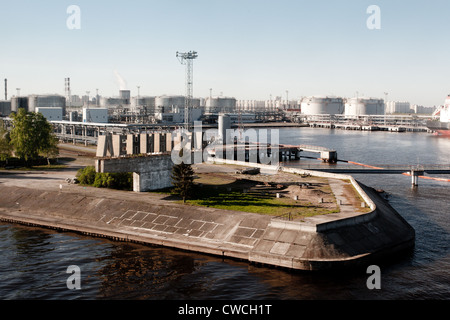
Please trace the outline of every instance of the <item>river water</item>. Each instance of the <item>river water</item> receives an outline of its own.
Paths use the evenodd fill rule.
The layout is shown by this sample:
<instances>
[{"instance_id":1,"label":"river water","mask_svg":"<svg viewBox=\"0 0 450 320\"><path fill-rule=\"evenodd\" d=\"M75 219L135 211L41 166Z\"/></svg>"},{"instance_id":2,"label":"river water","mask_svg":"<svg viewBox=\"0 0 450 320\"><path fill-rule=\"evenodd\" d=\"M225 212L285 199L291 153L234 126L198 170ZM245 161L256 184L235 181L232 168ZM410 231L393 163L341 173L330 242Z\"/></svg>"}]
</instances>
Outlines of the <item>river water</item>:
<instances>
[{"instance_id":1,"label":"river water","mask_svg":"<svg viewBox=\"0 0 450 320\"><path fill-rule=\"evenodd\" d=\"M370 290L366 285L369 275L364 271L335 275L292 272L281 269L257 266L242 262L164 248L112 242L107 240L91 238L69 233L60 233L38 228L32 228L8 224L0 224L0 299L42 299L49 300L90 299L207 300L256 300L263 299L280 300L327 299L340 300L424 300L432 299L445 300L450 297L450 182L419 180L419 188L411 188L411 177L399 175L354 175L358 180L370 186L383 189L389 194L390 203L416 229L416 245L412 253L388 264L380 265L381 275L381 289ZM372 165L395 164L450 164L450 139L423 133L366 132L307 128L283 128L280 133L281 143L318 145L338 150L338 158ZM71 275L67 273L67 267L77 265L81 271L81 290L68 290L66 282ZM307 159L285 163L286 166L321 165L318 161Z\"/></svg>"}]
</instances>

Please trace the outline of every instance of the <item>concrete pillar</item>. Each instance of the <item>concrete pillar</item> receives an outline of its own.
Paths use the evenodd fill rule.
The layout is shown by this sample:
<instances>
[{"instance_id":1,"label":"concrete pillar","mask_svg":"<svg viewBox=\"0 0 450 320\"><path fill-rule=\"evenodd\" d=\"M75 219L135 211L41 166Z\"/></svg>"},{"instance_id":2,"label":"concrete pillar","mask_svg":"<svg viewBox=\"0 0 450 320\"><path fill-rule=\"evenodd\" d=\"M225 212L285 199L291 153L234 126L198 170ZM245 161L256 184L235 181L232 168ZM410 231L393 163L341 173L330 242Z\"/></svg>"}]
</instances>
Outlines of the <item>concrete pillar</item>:
<instances>
[{"instance_id":1,"label":"concrete pillar","mask_svg":"<svg viewBox=\"0 0 450 320\"><path fill-rule=\"evenodd\" d=\"M151 153L148 150L148 134L145 133L141 133L140 136L140 152L144 154Z\"/></svg>"},{"instance_id":2,"label":"concrete pillar","mask_svg":"<svg viewBox=\"0 0 450 320\"><path fill-rule=\"evenodd\" d=\"M172 133L167 133L166 136L166 152L171 152L173 147L172 137Z\"/></svg>"},{"instance_id":3,"label":"concrete pillar","mask_svg":"<svg viewBox=\"0 0 450 320\"><path fill-rule=\"evenodd\" d=\"M416 170L412 169L410 173L410 174L412 178L412 186L414 187L418 186L418 182L419 176L424 174L424 171Z\"/></svg>"},{"instance_id":4,"label":"concrete pillar","mask_svg":"<svg viewBox=\"0 0 450 320\"><path fill-rule=\"evenodd\" d=\"M126 136L122 135L112 135L113 152L114 152L112 156L115 157L126 155L126 146L124 142L124 141L126 138Z\"/></svg>"},{"instance_id":5,"label":"concrete pillar","mask_svg":"<svg viewBox=\"0 0 450 320\"><path fill-rule=\"evenodd\" d=\"M126 136L128 137L127 138L126 153L128 155L136 154L140 154L141 153L140 148L140 135L136 135L130 134Z\"/></svg>"},{"instance_id":6,"label":"concrete pillar","mask_svg":"<svg viewBox=\"0 0 450 320\"><path fill-rule=\"evenodd\" d=\"M153 134L154 142L154 151L155 153L159 153L161 152L160 143L160 133L155 133Z\"/></svg>"}]
</instances>

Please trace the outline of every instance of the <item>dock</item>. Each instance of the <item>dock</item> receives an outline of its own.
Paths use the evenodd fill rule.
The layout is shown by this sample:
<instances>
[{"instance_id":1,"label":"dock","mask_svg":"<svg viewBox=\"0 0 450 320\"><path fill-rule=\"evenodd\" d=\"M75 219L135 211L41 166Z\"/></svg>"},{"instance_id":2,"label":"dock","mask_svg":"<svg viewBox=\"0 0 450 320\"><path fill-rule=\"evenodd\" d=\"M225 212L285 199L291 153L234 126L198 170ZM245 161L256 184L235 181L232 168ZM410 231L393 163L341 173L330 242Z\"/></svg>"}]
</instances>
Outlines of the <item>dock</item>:
<instances>
[{"instance_id":1,"label":"dock","mask_svg":"<svg viewBox=\"0 0 450 320\"><path fill-rule=\"evenodd\" d=\"M272 164L281 160L291 160L289 159L299 160L301 156L301 152L317 153L317 158L328 163L336 163L338 159L336 150L331 149L319 146L307 145L292 145L282 144L276 145L252 143L236 143L229 145L215 145L213 150L210 152L210 156L214 158L235 160L248 162L268 164L261 160L261 154L263 154L269 158L272 158Z\"/></svg>"}]
</instances>

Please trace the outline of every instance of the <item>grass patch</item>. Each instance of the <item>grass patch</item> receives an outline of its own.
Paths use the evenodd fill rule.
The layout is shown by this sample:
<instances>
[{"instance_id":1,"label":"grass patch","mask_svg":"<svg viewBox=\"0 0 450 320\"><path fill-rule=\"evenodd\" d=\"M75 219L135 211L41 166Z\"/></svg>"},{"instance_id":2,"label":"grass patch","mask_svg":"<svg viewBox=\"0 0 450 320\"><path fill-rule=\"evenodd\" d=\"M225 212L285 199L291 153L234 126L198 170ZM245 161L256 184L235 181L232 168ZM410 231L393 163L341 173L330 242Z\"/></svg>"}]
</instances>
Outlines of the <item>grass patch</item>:
<instances>
[{"instance_id":1,"label":"grass patch","mask_svg":"<svg viewBox=\"0 0 450 320\"><path fill-rule=\"evenodd\" d=\"M11 170L24 171L33 171L52 170L58 170L65 169L69 166L65 165L60 165L53 164L49 165L42 165L26 167L18 167L4 168L0 168L0 170L4 170L7 171Z\"/></svg>"},{"instance_id":2,"label":"grass patch","mask_svg":"<svg viewBox=\"0 0 450 320\"><path fill-rule=\"evenodd\" d=\"M307 202L300 201L282 197L277 199L276 193L264 192L246 192L242 189L234 189L230 191L230 187L206 185L201 187L196 184L195 197L186 201L187 205L202 206L220 209L245 212L255 213L274 216L285 216L289 215L294 219L339 212L339 208L326 208Z\"/></svg>"}]
</instances>

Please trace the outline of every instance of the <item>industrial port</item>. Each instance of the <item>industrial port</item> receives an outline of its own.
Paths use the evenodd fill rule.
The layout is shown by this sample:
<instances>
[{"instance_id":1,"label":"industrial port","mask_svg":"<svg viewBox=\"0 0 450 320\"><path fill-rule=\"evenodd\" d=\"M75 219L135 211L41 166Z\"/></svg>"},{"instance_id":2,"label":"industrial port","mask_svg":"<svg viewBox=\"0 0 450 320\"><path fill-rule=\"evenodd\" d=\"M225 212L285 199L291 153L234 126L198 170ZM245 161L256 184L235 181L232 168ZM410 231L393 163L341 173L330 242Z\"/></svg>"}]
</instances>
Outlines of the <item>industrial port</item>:
<instances>
[{"instance_id":1,"label":"industrial port","mask_svg":"<svg viewBox=\"0 0 450 320\"><path fill-rule=\"evenodd\" d=\"M302 96L295 99L289 99L289 91L274 97L270 93L270 98L266 100L241 100L235 97L213 95L213 88L208 97L194 97L193 92L193 61L198 58L198 53L194 51L184 53L177 52L176 56L182 64L186 66L186 92L175 95L149 95L141 94L139 85L134 92L121 86L117 96L111 97L100 96L98 88L93 91L86 91L84 96L72 95L71 78L64 78L65 94L39 94L21 95L21 88L16 88L16 95L8 96L8 79L4 80L4 100L0 102L0 116L8 126L10 122L9 115L22 108L29 112L40 112L53 124L55 133L61 141L97 145L98 136L110 133L138 134L145 132L166 132L182 126L189 130L196 121L201 121L204 127L217 127L220 115L225 115L231 119L231 127L272 126L282 125L320 127L335 129L359 130L418 131L430 132L426 122L437 119L436 111L439 107L423 107L406 102L388 101L386 92L384 98L363 97L358 94L354 97L320 96Z\"/></svg>"}]
</instances>

